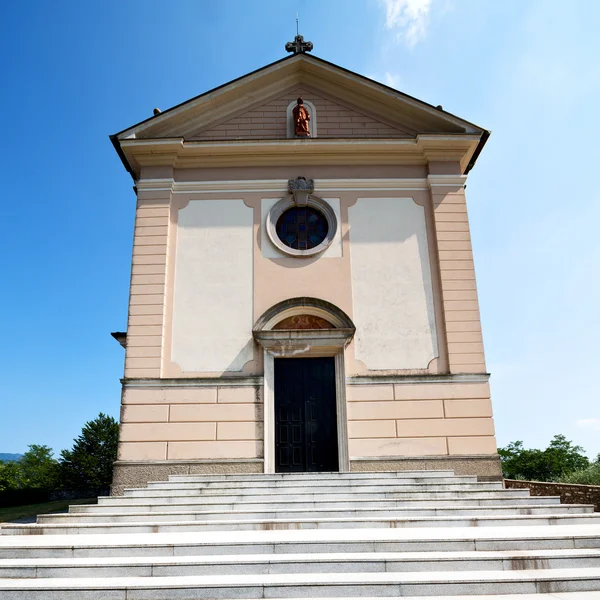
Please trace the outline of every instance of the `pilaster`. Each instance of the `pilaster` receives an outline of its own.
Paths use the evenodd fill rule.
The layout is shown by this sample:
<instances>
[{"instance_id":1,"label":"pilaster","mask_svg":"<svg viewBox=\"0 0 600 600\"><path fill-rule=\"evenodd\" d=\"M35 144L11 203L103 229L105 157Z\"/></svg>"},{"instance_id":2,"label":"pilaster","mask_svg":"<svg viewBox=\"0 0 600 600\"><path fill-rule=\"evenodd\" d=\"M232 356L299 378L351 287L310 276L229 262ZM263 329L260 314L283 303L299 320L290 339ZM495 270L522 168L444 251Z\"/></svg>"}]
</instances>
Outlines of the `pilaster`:
<instances>
[{"instance_id":1,"label":"pilaster","mask_svg":"<svg viewBox=\"0 0 600 600\"><path fill-rule=\"evenodd\" d=\"M137 378L160 377L162 372L164 326L168 255L168 238L170 223L170 211L172 180L163 179L161 186L150 189L138 189L133 247L125 369L125 378Z\"/></svg>"},{"instance_id":2,"label":"pilaster","mask_svg":"<svg viewBox=\"0 0 600 600\"><path fill-rule=\"evenodd\" d=\"M464 188L466 176L453 174L435 174L430 168L429 183L433 208L433 216L439 263L441 296L447 339L449 367L450 373L485 373L486 369L471 241Z\"/></svg>"}]
</instances>

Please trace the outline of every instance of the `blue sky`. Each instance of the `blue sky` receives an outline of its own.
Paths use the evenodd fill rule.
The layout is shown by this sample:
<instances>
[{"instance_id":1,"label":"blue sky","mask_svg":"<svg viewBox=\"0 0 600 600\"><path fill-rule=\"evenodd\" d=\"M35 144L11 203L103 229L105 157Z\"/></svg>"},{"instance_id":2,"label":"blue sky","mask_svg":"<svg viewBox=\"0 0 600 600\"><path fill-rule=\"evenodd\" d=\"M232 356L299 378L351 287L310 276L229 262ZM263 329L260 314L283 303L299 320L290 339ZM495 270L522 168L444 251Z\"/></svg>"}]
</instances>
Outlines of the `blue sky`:
<instances>
[{"instance_id":1,"label":"blue sky","mask_svg":"<svg viewBox=\"0 0 600 600\"><path fill-rule=\"evenodd\" d=\"M3 86L0 102L3 125L0 165L3 183L2 292L0 299L4 342L0 347L2 370L0 452L23 452L30 443L48 444L57 451L70 445L84 423L102 411L118 418L124 353L108 332L125 329L134 207L132 185L107 136L150 116L154 107L166 108L285 56L284 45L295 34L295 15L299 11L301 33L316 45L313 54L397 88L492 130L492 136L469 178L467 191L484 332L499 444L522 438L527 446L542 447L558 432L582 445L591 457L600 452L599 338L600 190L598 171L600 120L596 115L600 93L599 38L600 3L590 1L372 0L297 0L160 2L151 0L0 3L0 70Z\"/></svg>"}]
</instances>

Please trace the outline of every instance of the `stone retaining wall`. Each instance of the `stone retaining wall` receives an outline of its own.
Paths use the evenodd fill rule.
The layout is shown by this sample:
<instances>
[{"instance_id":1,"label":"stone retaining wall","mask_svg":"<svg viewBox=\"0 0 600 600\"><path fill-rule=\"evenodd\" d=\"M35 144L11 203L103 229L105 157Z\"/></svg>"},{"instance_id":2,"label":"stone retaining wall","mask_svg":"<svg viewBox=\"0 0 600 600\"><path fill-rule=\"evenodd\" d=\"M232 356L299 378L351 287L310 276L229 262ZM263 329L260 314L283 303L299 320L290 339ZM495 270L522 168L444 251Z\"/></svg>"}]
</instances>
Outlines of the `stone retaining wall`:
<instances>
[{"instance_id":1,"label":"stone retaining wall","mask_svg":"<svg viewBox=\"0 0 600 600\"><path fill-rule=\"evenodd\" d=\"M600 486L546 482L514 480L504 479L504 487L508 489L523 488L529 488L532 496L560 496L561 503L570 504L593 504L596 512L600 512Z\"/></svg>"}]
</instances>

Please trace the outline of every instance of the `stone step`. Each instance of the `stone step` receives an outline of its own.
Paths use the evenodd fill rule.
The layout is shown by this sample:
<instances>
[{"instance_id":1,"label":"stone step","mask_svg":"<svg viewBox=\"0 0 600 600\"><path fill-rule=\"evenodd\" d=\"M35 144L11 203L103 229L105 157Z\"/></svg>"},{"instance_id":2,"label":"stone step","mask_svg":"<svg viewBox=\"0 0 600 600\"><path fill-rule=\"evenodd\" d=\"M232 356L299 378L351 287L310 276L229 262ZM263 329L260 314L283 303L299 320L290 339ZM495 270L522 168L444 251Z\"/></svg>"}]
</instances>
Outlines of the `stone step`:
<instances>
[{"instance_id":1,"label":"stone step","mask_svg":"<svg viewBox=\"0 0 600 600\"><path fill-rule=\"evenodd\" d=\"M302 554L386 552L422 552L527 551L573 549L600 549L600 525L570 525L548 526L508 526L500 528L447 527L431 528L296 530L276 530L190 533L190 532L138 534L23 536L0 536L0 559L179 556L201 556L267 554L273 555Z\"/></svg>"},{"instance_id":2,"label":"stone step","mask_svg":"<svg viewBox=\"0 0 600 600\"><path fill-rule=\"evenodd\" d=\"M417 491L405 492L367 493L337 493L279 494L233 495L228 494L220 495L174 495L154 497L134 496L98 497L98 504L106 504L117 500L122 503L136 504L141 503L188 503L209 504L251 502L255 503L300 501L305 502L312 502L358 500L418 500L441 499L467 499L472 497L485 498L496 498L502 496L513 498L530 498L530 493L528 489L516 489L502 490L495 489L491 490L460 490L439 492L431 491L426 493Z\"/></svg>"},{"instance_id":3,"label":"stone step","mask_svg":"<svg viewBox=\"0 0 600 600\"><path fill-rule=\"evenodd\" d=\"M298 573L361 573L453 571L506 571L515 570L581 568L600 568L600 549L582 549L578 550L562 550L494 552L364 553L261 555L130 557L58 558L10 559L0 560L0 579L16 578L107 577L163 577L209 575L273 574Z\"/></svg>"},{"instance_id":4,"label":"stone step","mask_svg":"<svg viewBox=\"0 0 600 600\"><path fill-rule=\"evenodd\" d=\"M114 522L91 523L87 522L66 523L14 524L7 524L0 528L1 535L93 534L222 531L243 531L350 528L460 527L504 527L516 525L580 525L600 523L600 513L576 514L484 516L439 516L390 518L364 517L348 518L272 519L237 520L232 521L222 520L199 521L195 520L168 521Z\"/></svg>"},{"instance_id":5,"label":"stone step","mask_svg":"<svg viewBox=\"0 0 600 600\"><path fill-rule=\"evenodd\" d=\"M429 477L417 472L399 474L315 474L231 476L176 476L165 482L153 482L148 488L127 490L126 496L101 498L97 506L76 506L66 515L41 515L38 524L0 524L0 598L26 600L146 599L360 597L432 596L449 598L458 594L481 595L521 594L520 600L527 594L556 591L552 600L580 590L594 590L600 600L600 517L588 505L562 505L557 497L530 497L529 490L503 490L500 482L477 483L473 477L455 477L446 471Z\"/></svg>"},{"instance_id":6,"label":"stone step","mask_svg":"<svg viewBox=\"0 0 600 600\"><path fill-rule=\"evenodd\" d=\"M316 488L327 487L339 489L354 488L360 488L364 486L417 485L424 483L428 485L436 485L464 483L478 484L476 477L468 477L441 477L435 478L431 477L423 478L417 477L389 478L350 479L328 480L318 479L307 481L300 480L244 481L235 480L198 482L184 481L158 481L148 482L147 489L200 489L204 490L213 489L260 489L265 488L271 490L289 489L294 490L301 488Z\"/></svg>"},{"instance_id":7,"label":"stone step","mask_svg":"<svg viewBox=\"0 0 600 600\"><path fill-rule=\"evenodd\" d=\"M589 591L587 592L566 592L547 594L543 593L527 594L508 594L494 595L492 600L600 600L600 593L596 591ZM472 594L467 595L447 595L443 596L444 600L491 600L488 595ZM371 596L357 597L351 597L343 596L348 600L376 600L376 597ZM419 600L439 600L440 596L419 596ZM306 600L306 598L301 599L287 599L290 600ZM312 600L325 600L322 598L315 598Z\"/></svg>"},{"instance_id":8,"label":"stone step","mask_svg":"<svg viewBox=\"0 0 600 600\"><path fill-rule=\"evenodd\" d=\"M391 472L387 471L357 472L338 472L274 473L230 474L213 475L215 474L169 475L169 481L209 482L214 481L260 481L283 480L296 480L307 481L312 480L321 481L324 477L328 480L345 479L356 479L383 478L394 479L408 477L432 478L443 477L455 477L454 471L448 470L431 471L413 470Z\"/></svg>"},{"instance_id":9,"label":"stone step","mask_svg":"<svg viewBox=\"0 0 600 600\"><path fill-rule=\"evenodd\" d=\"M570 569L492 571L453 571L402 573L331 573L157 577L66 578L46 579L0 579L0 594L3 600L47 600L52 595L63 600L84 600L104 598L124 600L164 600L171 597L180 600L195 600L207 598L289 598L357 596L394 597L434 595L443 596L462 594L525 594L600 590L600 568L574 568Z\"/></svg>"},{"instance_id":10,"label":"stone step","mask_svg":"<svg viewBox=\"0 0 600 600\"><path fill-rule=\"evenodd\" d=\"M378 508L372 507L348 509L335 509L317 508L309 510L293 509L282 509L278 510L268 509L249 511L146 511L140 513L124 512L101 513L79 512L64 514L55 514L39 515L37 520L38 524L55 523L69 524L80 523L110 523L164 521L247 520L272 519L276 520L358 518L372 517L379 518L402 519L406 517L471 516L476 517L483 516L578 514L586 514L593 513L593 505L559 505L541 505L478 507L479 506L428 508Z\"/></svg>"},{"instance_id":11,"label":"stone step","mask_svg":"<svg viewBox=\"0 0 600 600\"><path fill-rule=\"evenodd\" d=\"M122 498L118 497L110 498L106 503L95 505L73 505L69 507L69 513L103 513L115 511L122 512L157 512L179 510L201 511L206 510L224 511L245 510L253 510L265 508L276 509L295 509L312 510L317 508L342 509L363 508L368 507L379 508L428 507L426 508L475 506L532 505L555 505L560 504L560 497L517 497L500 495L495 498L477 497L445 499L413 500L331 500L315 502L296 501L291 499L284 502L278 502L266 501L258 503L250 502L226 503L201 503L189 498L178 499L169 503L163 502L155 503L143 498L133 503L124 502Z\"/></svg>"},{"instance_id":12,"label":"stone step","mask_svg":"<svg viewBox=\"0 0 600 600\"><path fill-rule=\"evenodd\" d=\"M317 487L309 486L281 488L265 488L250 486L240 487L229 490L225 488L202 488L184 487L180 489L142 488L126 488L123 494L127 496L141 496L152 497L186 495L221 495L234 493L238 495L278 494L283 495L291 495L313 493L318 489L318 493L370 493L377 494L393 492L416 491L423 493L438 491L493 491L503 489L501 482L474 483L414 484L394 482L386 485L354 485L341 489L337 486L326 485Z\"/></svg>"}]
</instances>

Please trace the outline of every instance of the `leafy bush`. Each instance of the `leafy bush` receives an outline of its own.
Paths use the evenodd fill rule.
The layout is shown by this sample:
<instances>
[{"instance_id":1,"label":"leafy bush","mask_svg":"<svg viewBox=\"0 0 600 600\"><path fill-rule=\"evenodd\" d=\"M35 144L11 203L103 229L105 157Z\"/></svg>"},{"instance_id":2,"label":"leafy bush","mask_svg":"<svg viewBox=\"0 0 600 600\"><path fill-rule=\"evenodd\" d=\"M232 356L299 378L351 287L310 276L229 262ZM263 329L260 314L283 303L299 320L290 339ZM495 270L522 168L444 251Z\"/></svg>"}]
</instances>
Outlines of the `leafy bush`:
<instances>
[{"instance_id":1,"label":"leafy bush","mask_svg":"<svg viewBox=\"0 0 600 600\"><path fill-rule=\"evenodd\" d=\"M524 448L522 441L511 442L504 448L498 449L502 462L503 477L510 479L516 479L542 481L556 481L570 473L586 469L589 464L589 460L583 453L583 448L572 444L565 436L560 434L554 436L546 450Z\"/></svg>"},{"instance_id":2,"label":"leafy bush","mask_svg":"<svg viewBox=\"0 0 600 600\"><path fill-rule=\"evenodd\" d=\"M564 476L559 480L562 482L567 483L591 485L600 485L600 461L597 460L586 468L574 472Z\"/></svg>"},{"instance_id":3,"label":"leafy bush","mask_svg":"<svg viewBox=\"0 0 600 600\"><path fill-rule=\"evenodd\" d=\"M16 489L18 486L18 478L19 468L16 462L11 461L9 462L0 462L0 494L6 490Z\"/></svg>"}]
</instances>

